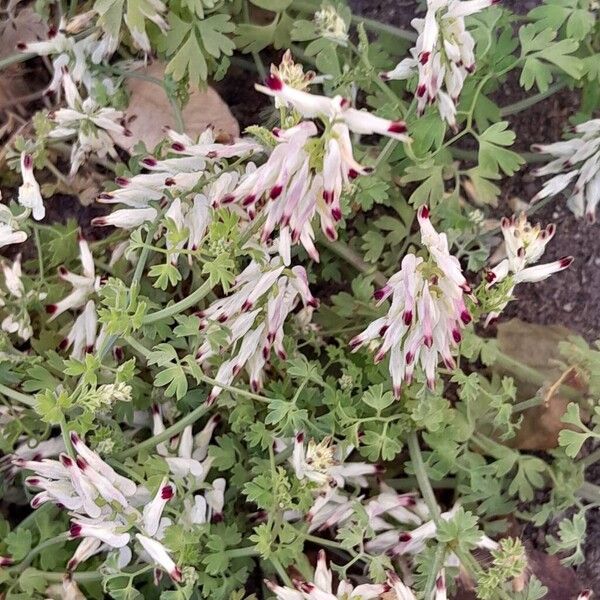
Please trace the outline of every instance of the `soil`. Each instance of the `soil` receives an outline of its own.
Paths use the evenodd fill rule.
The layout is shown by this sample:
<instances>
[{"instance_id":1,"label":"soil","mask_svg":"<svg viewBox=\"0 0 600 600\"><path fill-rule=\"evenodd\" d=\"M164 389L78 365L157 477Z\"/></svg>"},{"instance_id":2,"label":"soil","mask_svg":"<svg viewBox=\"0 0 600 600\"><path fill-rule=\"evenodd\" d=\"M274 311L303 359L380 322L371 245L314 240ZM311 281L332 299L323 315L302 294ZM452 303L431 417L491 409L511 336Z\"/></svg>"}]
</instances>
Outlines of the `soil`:
<instances>
[{"instance_id":1,"label":"soil","mask_svg":"<svg viewBox=\"0 0 600 600\"><path fill-rule=\"evenodd\" d=\"M588 225L582 220L577 220L566 207L564 199L558 198L535 214L535 218L544 224L554 221L557 225L557 234L547 249L545 257L550 260L571 254L576 259L568 270L537 284L522 285L516 290L517 301L510 304L502 318L518 317L533 323L565 325L592 342L600 337L600 312L597 308L600 296L600 224ZM517 135L516 150L529 151L532 144L560 139L568 119L577 110L577 95L565 89L540 103L535 108L507 118ZM260 120L260 114L270 103L253 89L255 78L234 65L230 71L226 80L215 85L243 128ZM412 0L349 0L355 13L400 27L410 28L410 22L423 4ZM600 595L600 517L597 509L588 513L588 542L586 546L586 562L576 571L581 586L590 587ZM510 200L517 197L526 202L540 189L540 181L532 176L530 168L524 168L514 176L502 181L502 193L496 213L510 215L512 211ZM54 221L65 222L69 217L77 218L88 234L88 225L91 218L105 212L102 206L81 207L75 199L60 196L48 208ZM524 97L524 93L515 82L511 82L494 95L499 105L510 104ZM528 526L521 532L529 548L544 549L545 530ZM540 2L536 0L504 0L504 4L511 7L516 13L525 13ZM588 481L600 484L600 464L588 469ZM548 595L556 600L574 600L576 589L569 595Z\"/></svg>"}]
</instances>

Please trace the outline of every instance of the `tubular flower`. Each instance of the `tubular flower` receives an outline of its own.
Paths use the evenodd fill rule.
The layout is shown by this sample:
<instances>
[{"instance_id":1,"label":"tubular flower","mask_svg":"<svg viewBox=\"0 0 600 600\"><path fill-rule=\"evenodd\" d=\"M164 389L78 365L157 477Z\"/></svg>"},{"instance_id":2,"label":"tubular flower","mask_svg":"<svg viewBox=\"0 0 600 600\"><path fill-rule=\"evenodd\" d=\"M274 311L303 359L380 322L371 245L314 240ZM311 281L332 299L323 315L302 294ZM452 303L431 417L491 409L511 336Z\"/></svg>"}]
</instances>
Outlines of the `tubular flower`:
<instances>
[{"instance_id":1,"label":"tubular flower","mask_svg":"<svg viewBox=\"0 0 600 600\"><path fill-rule=\"evenodd\" d=\"M576 125L574 129L576 136L569 140L545 145L534 145L533 150L550 155L554 158L544 166L534 171L535 176L555 175L545 183L543 187L532 200L533 202L558 194L573 184L570 194L567 201L567 205L578 218L584 215L589 223L594 223L596 219L596 208L600 199L600 119L595 119Z\"/></svg>"},{"instance_id":2,"label":"tubular flower","mask_svg":"<svg viewBox=\"0 0 600 600\"><path fill-rule=\"evenodd\" d=\"M214 431L220 420L220 416L216 415L209 419L202 430L194 436L192 432L192 426L187 426L178 438L172 439L168 449L164 442L156 446L158 454L164 457L173 476L177 478L190 477L197 484L204 482L212 463L212 458L208 456L208 448ZM153 424L153 435L158 435L165 431L161 407L155 403L152 408Z\"/></svg>"},{"instance_id":3,"label":"tubular flower","mask_svg":"<svg viewBox=\"0 0 600 600\"><path fill-rule=\"evenodd\" d=\"M0 290L0 307L6 307L7 315L2 321L1 326L2 330L11 333L16 333L23 340L28 340L33 334L29 313L27 309L30 302L34 300L44 300L46 293L36 293L33 291L26 292L22 279L21 259L21 255L18 254L12 266L5 262L0 263L4 278L4 285L9 295L4 294L3 290Z\"/></svg>"},{"instance_id":4,"label":"tubular flower","mask_svg":"<svg viewBox=\"0 0 600 600\"><path fill-rule=\"evenodd\" d=\"M175 157L160 159L150 156L142 160L142 165L150 172L128 177L117 177L118 190L101 193L98 199L100 203L127 205L127 209L120 209L106 216L93 219L91 224L99 226L111 225L123 228L134 228L146 221L154 221L158 213L150 203L166 200L167 192L170 197L183 196L206 181L199 194L195 194L191 206L180 201L180 207L171 208L173 214L181 211L183 223L189 230L188 248L193 249L198 246L210 219L207 205L218 206L222 198L233 190L240 176L237 171L219 171L218 161L235 157L248 157L263 150L258 144L250 140L240 139L230 144L217 143L212 129L205 130L196 142L187 136L168 129L167 134L171 141L170 151ZM246 168L249 173L255 168L250 162ZM243 216L245 211L239 210L239 214Z\"/></svg>"},{"instance_id":5,"label":"tubular flower","mask_svg":"<svg viewBox=\"0 0 600 600\"><path fill-rule=\"evenodd\" d=\"M358 487L367 487L368 483L365 476L381 473L382 469L380 465L361 462L344 462L354 449L351 445L345 449L332 444L331 438L327 438L318 443L311 439L305 446L304 433L300 432L295 436L293 452L291 461L296 477L301 480L305 479L316 484L319 488L328 490L336 487L343 488L347 482Z\"/></svg>"},{"instance_id":6,"label":"tubular flower","mask_svg":"<svg viewBox=\"0 0 600 600\"><path fill-rule=\"evenodd\" d=\"M45 208L39 185L35 178L33 167L33 159L31 155L24 152L21 155L21 173L23 182L18 191L18 203L25 207L31 209L34 220L42 220L45 215Z\"/></svg>"},{"instance_id":7,"label":"tubular flower","mask_svg":"<svg viewBox=\"0 0 600 600\"><path fill-rule=\"evenodd\" d=\"M92 352L96 340L97 320L95 302L89 298L100 289L100 277L96 276L93 258L86 240L80 236L79 245L83 275L78 275L69 271L64 267L59 268L59 277L72 285L74 291L57 303L46 306L47 313L51 315L50 320L54 319L67 310L80 307L85 304L84 310L77 318L66 336L60 344L60 348L64 350L72 347L72 355L77 358L81 358L85 352Z\"/></svg>"},{"instance_id":8,"label":"tubular flower","mask_svg":"<svg viewBox=\"0 0 600 600\"><path fill-rule=\"evenodd\" d=\"M462 340L461 329L471 321L471 316L465 305L464 296L470 289L462 273L459 261L449 253L447 236L436 232L429 219L429 209L425 205L419 209L418 216L422 241L431 256L427 261L412 254L407 254L402 261L401 270L390 278L387 284L374 295L379 305L391 295L392 301L387 315L374 321L360 334L351 340L350 345L354 352L367 343L377 340L379 344L375 357L376 362L382 361L387 352L391 350L389 368L393 383L394 394L399 397L402 381L410 382L416 365L419 361L426 374L427 384L430 389L434 388L436 367L441 358L449 369L456 368L452 350Z\"/></svg>"},{"instance_id":9,"label":"tubular flower","mask_svg":"<svg viewBox=\"0 0 600 600\"><path fill-rule=\"evenodd\" d=\"M62 84L68 108L60 108L51 115L57 126L50 132L49 137L54 138L78 137L72 146L70 175L74 175L88 155L93 154L103 158L110 155L114 160L118 157L111 134L131 135L129 131L123 125L124 116L122 112L109 107L100 107L91 96L82 100L76 85L69 73L65 70L62 76Z\"/></svg>"},{"instance_id":10,"label":"tubular flower","mask_svg":"<svg viewBox=\"0 0 600 600\"><path fill-rule=\"evenodd\" d=\"M390 556L418 554L424 549L427 541L435 537L436 527L427 510L420 501L409 509L412 514L410 522L397 513L390 511L384 511L379 513L374 526L378 534L365 545L366 550L375 554L385 553ZM476 545L481 548L492 550L497 548L499 544L482 533ZM460 507L456 505L452 509L441 514L442 519L448 521L452 519ZM450 562L456 561L452 553L449 557ZM417 526L412 529L404 527L409 524Z\"/></svg>"},{"instance_id":11,"label":"tubular flower","mask_svg":"<svg viewBox=\"0 0 600 600\"><path fill-rule=\"evenodd\" d=\"M355 587L347 580L341 581L334 592L333 585L333 575L327 564L325 552L320 549L312 583L301 580L294 580L294 588L284 587L265 579L265 584L275 595L278 600L370 600L380 598L383 593L387 592L390 588L388 584L362 584Z\"/></svg>"},{"instance_id":12,"label":"tubular flower","mask_svg":"<svg viewBox=\"0 0 600 600\"><path fill-rule=\"evenodd\" d=\"M128 546L132 540L132 529L137 530L135 537L139 540L149 559L170 573L174 580L179 581L180 575L169 561L169 550L159 541L162 537L164 528L170 521L162 516L166 505L175 495L175 486L165 476L153 498L146 500L149 495L147 490L119 474L96 453L90 449L76 433L71 432L70 438L77 457L60 454L59 460L44 459L14 458L13 463L16 468L33 471L34 475L25 478L26 485L42 490L33 497L31 504L33 508L37 508L47 501L68 509L72 516L69 532L71 538L82 540L68 564L68 571L73 570L82 562L101 551L119 549L120 553L119 562L126 564L132 554ZM213 483L217 496L208 503L212 510L222 511L224 480ZM145 504L141 513L138 509L140 504Z\"/></svg>"},{"instance_id":13,"label":"tubular flower","mask_svg":"<svg viewBox=\"0 0 600 600\"><path fill-rule=\"evenodd\" d=\"M27 239L27 234L23 231L19 231L14 229L10 224L4 223L0 223L0 248L13 244L22 243Z\"/></svg>"},{"instance_id":14,"label":"tubular flower","mask_svg":"<svg viewBox=\"0 0 600 600\"><path fill-rule=\"evenodd\" d=\"M263 371L273 348L282 361L287 356L283 344L285 320L300 300L305 307L315 307L319 304L310 292L306 272L303 267L295 266L285 273L279 257L274 257L264 266L253 260L237 278L232 288L232 293L226 297L218 300L197 314L201 319L201 328L227 327L225 340L219 350L206 341L200 347L196 356L197 361L203 365L218 353L230 349L232 357L221 363L214 379L220 384L229 385L244 367L247 371L252 389L256 392L262 388ZM213 402L222 390L216 384L209 395L208 402Z\"/></svg>"},{"instance_id":15,"label":"tubular flower","mask_svg":"<svg viewBox=\"0 0 600 600\"><path fill-rule=\"evenodd\" d=\"M497 310L490 313L486 320L486 325L496 319L509 302L515 287L518 283L542 281L551 275L567 268L573 262L573 257L567 256L553 262L534 266L526 266L538 261L544 253L546 245L553 237L556 231L555 224L550 224L543 230L539 224L532 226L523 212L519 217L503 218L501 222L501 227L505 244L504 244L507 257L486 273L487 288L511 276L511 285L507 292L506 297Z\"/></svg>"},{"instance_id":16,"label":"tubular flower","mask_svg":"<svg viewBox=\"0 0 600 600\"><path fill-rule=\"evenodd\" d=\"M498 0L427 0L427 14L424 19L413 19L411 23L419 34L415 45L411 50L412 57L404 59L391 71L382 73L382 79L408 79L417 71L419 78L415 95L419 114L423 113L427 105L437 102L439 114L452 128L456 128L456 106L466 77L475 70L474 39L466 28L464 18L500 1Z\"/></svg>"},{"instance_id":17,"label":"tubular flower","mask_svg":"<svg viewBox=\"0 0 600 600\"><path fill-rule=\"evenodd\" d=\"M351 108L349 100L338 96L332 98L313 94L291 87L276 75L270 74L264 85L255 85L257 90L277 99L284 105L293 109L306 118L310 119L318 117L329 123L338 122L345 124L352 133L367 135L378 134L397 139L407 143L410 139L406 132L406 124L402 121L393 121L376 116L366 111Z\"/></svg>"}]
</instances>

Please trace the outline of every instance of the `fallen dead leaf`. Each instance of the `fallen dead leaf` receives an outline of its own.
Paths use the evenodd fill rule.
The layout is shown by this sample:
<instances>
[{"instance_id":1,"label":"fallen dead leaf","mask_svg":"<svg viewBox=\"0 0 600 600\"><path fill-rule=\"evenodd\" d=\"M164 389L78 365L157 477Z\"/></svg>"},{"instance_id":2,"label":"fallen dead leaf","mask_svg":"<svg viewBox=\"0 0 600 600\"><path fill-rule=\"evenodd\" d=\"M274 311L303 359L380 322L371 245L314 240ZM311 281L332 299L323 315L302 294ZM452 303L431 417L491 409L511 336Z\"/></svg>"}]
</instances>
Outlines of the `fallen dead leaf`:
<instances>
[{"instance_id":1,"label":"fallen dead leaf","mask_svg":"<svg viewBox=\"0 0 600 600\"><path fill-rule=\"evenodd\" d=\"M176 127L172 108L166 93L161 85L154 82L132 77L128 79L126 84L130 95L130 103L126 113L130 121L128 127L132 133L131 137L121 136L114 136L116 143L130 152L138 142L143 141L148 149L154 148L164 137L164 127ZM216 133L232 137L239 137L239 126L227 105L213 88L208 87L205 91L195 90L190 94L189 101L182 112L183 121L185 125L185 133L194 138L209 127L213 127ZM165 65L157 61L145 68L138 71L139 74L163 81Z\"/></svg>"},{"instance_id":2,"label":"fallen dead leaf","mask_svg":"<svg viewBox=\"0 0 600 600\"><path fill-rule=\"evenodd\" d=\"M519 363L535 369L544 375L545 383L541 388L538 382L533 382L520 378L510 371L494 367L500 374L516 377L518 387L518 400L525 400L537 396L544 401L540 404L522 412L523 421L516 438L508 442L510 446L520 449L531 450L545 450L557 447L559 431L567 426L561 421L567 406L572 400L564 395L560 387L566 385L577 390L585 391L585 386L577 377L576 370L564 366L559 350L559 344L575 334L561 325L553 326L532 324L516 319L499 324L497 338L500 351Z\"/></svg>"},{"instance_id":3,"label":"fallen dead leaf","mask_svg":"<svg viewBox=\"0 0 600 600\"><path fill-rule=\"evenodd\" d=\"M17 43L22 42L29 42L46 38L48 30L48 24L34 11L32 7L26 7L16 12L13 18L6 18L0 22L0 59L8 56L16 52Z\"/></svg>"}]
</instances>

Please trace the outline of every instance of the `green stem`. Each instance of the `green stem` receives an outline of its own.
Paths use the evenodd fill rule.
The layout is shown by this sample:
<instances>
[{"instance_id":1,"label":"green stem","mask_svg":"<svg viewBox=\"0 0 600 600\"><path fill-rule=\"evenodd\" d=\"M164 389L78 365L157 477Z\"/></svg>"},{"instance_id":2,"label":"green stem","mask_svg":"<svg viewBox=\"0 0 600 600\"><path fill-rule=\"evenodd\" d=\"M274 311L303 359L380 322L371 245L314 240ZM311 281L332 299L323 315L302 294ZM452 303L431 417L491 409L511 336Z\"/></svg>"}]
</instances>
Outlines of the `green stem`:
<instances>
[{"instance_id":1,"label":"green stem","mask_svg":"<svg viewBox=\"0 0 600 600\"><path fill-rule=\"evenodd\" d=\"M270 556L269 560L275 569L279 576L279 577L284 583L288 587L294 587L292 582L289 576L283 567L280 562L275 556Z\"/></svg>"},{"instance_id":2,"label":"green stem","mask_svg":"<svg viewBox=\"0 0 600 600\"><path fill-rule=\"evenodd\" d=\"M70 432L68 429L65 416L61 411L59 424L61 431L61 433L65 447L68 454L72 457L76 457L75 451L72 445L70 437Z\"/></svg>"},{"instance_id":3,"label":"green stem","mask_svg":"<svg viewBox=\"0 0 600 600\"><path fill-rule=\"evenodd\" d=\"M437 576L442 567L446 553L446 548L444 544L438 543L433 564L428 574L425 589L424 598L428 599L433 597L433 592L436 582Z\"/></svg>"},{"instance_id":4,"label":"green stem","mask_svg":"<svg viewBox=\"0 0 600 600\"><path fill-rule=\"evenodd\" d=\"M69 574L71 578L78 583L87 583L101 580L105 575L99 571L90 571L88 572L77 572ZM67 574L64 572L50 572L35 570L35 573L32 573L32 576L37 576L41 577L48 582L62 582Z\"/></svg>"},{"instance_id":5,"label":"green stem","mask_svg":"<svg viewBox=\"0 0 600 600\"><path fill-rule=\"evenodd\" d=\"M413 42L417 40L417 34L397 27L380 22L376 20L353 14L351 18L353 23L358 24L362 24L368 29L382 33L386 33L405 40ZM295 0L292 7L304 12L313 13L320 9L320 5L307 1Z\"/></svg>"},{"instance_id":6,"label":"green stem","mask_svg":"<svg viewBox=\"0 0 600 600\"><path fill-rule=\"evenodd\" d=\"M196 304L202 299L211 291L212 287L210 280L207 280L191 294L182 300L153 313L146 315L142 321L143 325L148 325L180 313Z\"/></svg>"},{"instance_id":7,"label":"green stem","mask_svg":"<svg viewBox=\"0 0 600 600\"><path fill-rule=\"evenodd\" d=\"M34 397L17 391L10 388L5 385L0 384L0 393L8 398L19 402L33 408L35 407L36 402Z\"/></svg>"},{"instance_id":8,"label":"green stem","mask_svg":"<svg viewBox=\"0 0 600 600\"><path fill-rule=\"evenodd\" d=\"M30 565L34 558L47 548L69 541L69 533L65 532L44 541L31 550L20 563L10 568L10 570L19 573L21 572Z\"/></svg>"},{"instance_id":9,"label":"green stem","mask_svg":"<svg viewBox=\"0 0 600 600\"><path fill-rule=\"evenodd\" d=\"M497 354L493 364L507 371L511 374L524 381L537 385L541 387L549 382L544 374L533 368L528 366L521 362L499 351ZM576 390L566 385L561 385L559 389L562 395L572 400L582 400L582 394Z\"/></svg>"},{"instance_id":10,"label":"green stem","mask_svg":"<svg viewBox=\"0 0 600 600\"><path fill-rule=\"evenodd\" d=\"M441 512L437 503L434 492L428 477L419 444L418 436L416 432L411 432L408 437L408 448L410 458L421 493L431 516L437 527L441 520Z\"/></svg>"},{"instance_id":11,"label":"green stem","mask_svg":"<svg viewBox=\"0 0 600 600\"><path fill-rule=\"evenodd\" d=\"M37 54L31 53L27 53L19 52L8 56L0 60L0 70L1 70L13 64L24 62L28 60L37 56Z\"/></svg>"},{"instance_id":12,"label":"green stem","mask_svg":"<svg viewBox=\"0 0 600 600\"><path fill-rule=\"evenodd\" d=\"M577 462L585 468L595 463L600 460L600 448L598 448L592 452L587 456L581 459Z\"/></svg>"},{"instance_id":13,"label":"green stem","mask_svg":"<svg viewBox=\"0 0 600 600\"><path fill-rule=\"evenodd\" d=\"M463 160L467 160L477 162L478 158L478 150L469 150L453 147L450 149L453 156L458 159ZM548 161L548 155L531 152L517 152L528 163L540 163Z\"/></svg>"},{"instance_id":14,"label":"green stem","mask_svg":"<svg viewBox=\"0 0 600 600\"><path fill-rule=\"evenodd\" d=\"M228 557L231 558L252 557L260 555L255 546L245 547L228 550L226 552Z\"/></svg>"},{"instance_id":15,"label":"green stem","mask_svg":"<svg viewBox=\"0 0 600 600\"><path fill-rule=\"evenodd\" d=\"M387 279L384 274L376 270L374 266L367 263L349 246L340 240L332 241L322 237L320 243L351 265L357 270L367 275L373 275L373 279L378 286L383 286L387 283Z\"/></svg>"},{"instance_id":16,"label":"green stem","mask_svg":"<svg viewBox=\"0 0 600 600\"><path fill-rule=\"evenodd\" d=\"M503 107L500 110L500 116L503 117L515 114L524 110L553 95L566 87L566 83L559 82L552 85L544 92L540 92L516 102Z\"/></svg>"},{"instance_id":17,"label":"green stem","mask_svg":"<svg viewBox=\"0 0 600 600\"><path fill-rule=\"evenodd\" d=\"M137 453L155 448L160 443L168 440L179 433L189 425L191 425L204 416L210 410L210 405L202 404L159 434L151 437L120 453L115 456L115 459L120 461L136 455Z\"/></svg>"}]
</instances>

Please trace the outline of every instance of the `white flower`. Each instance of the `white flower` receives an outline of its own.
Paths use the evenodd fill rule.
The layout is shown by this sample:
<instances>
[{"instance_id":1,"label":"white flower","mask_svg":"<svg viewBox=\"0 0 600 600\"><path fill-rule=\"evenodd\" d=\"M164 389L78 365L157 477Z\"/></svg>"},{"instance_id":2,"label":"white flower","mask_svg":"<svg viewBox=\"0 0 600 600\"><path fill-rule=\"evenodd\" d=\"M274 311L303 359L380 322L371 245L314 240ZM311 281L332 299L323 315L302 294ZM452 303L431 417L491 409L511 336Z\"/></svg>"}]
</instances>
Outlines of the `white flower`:
<instances>
[{"instance_id":1,"label":"white flower","mask_svg":"<svg viewBox=\"0 0 600 600\"><path fill-rule=\"evenodd\" d=\"M33 168L33 159L31 155L23 152L21 154L21 172L23 182L18 191L18 201L22 206L31 209L34 220L40 220L44 218L45 214L45 208L42 197L40 187L35 178Z\"/></svg>"},{"instance_id":2,"label":"white flower","mask_svg":"<svg viewBox=\"0 0 600 600\"><path fill-rule=\"evenodd\" d=\"M367 135L376 134L394 138L406 143L411 140L406 133L406 124L402 121L393 121L376 116L367 111L351 108L348 100L339 96L333 98L312 94L289 86L276 75L270 74L267 78L264 85L255 85L256 89L261 92L274 97L283 104L292 108L306 118L320 118L330 122L342 122L354 133Z\"/></svg>"},{"instance_id":3,"label":"white flower","mask_svg":"<svg viewBox=\"0 0 600 600\"><path fill-rule=\"evenodd\" d=\"M411 23L419 33L416 44L410 51L412 56L403 60L391 71L382 73L382 79L408 79L417 71L420 78L415 92L419 114L423 113L427 105L437 101L440 115L452 128L456 128L456 105L466 77L475 70L474 39L465 27L464 17L481 11L500 0L428 0L425 19L413 19Z\"/></svg>"},{"instance_id":4,"label":"white flower","mask_svg":"<svg viewBox=\"0 0 600 600\"><path fill-rule=\"evenodd\" d=\"M525 214L521 213L519 217L505 218L501 219L501 227L504 238L505 250L507 257L486 273L487 288L502 281L510 276L512 284L507 293L506 300L494 311L489 314L486 320L486 325L496 319L509 302L515 287L518 283L542 281L551 275L567 268L575 260L570 255L553 262L534 266L526 266L538 261L544 253L546 245L553 237L556 231L555 224L550 224L543 230L539 224L533 226L529 223Z\"/></svg>"},{"instance_id":5,"label":"white flower","mask_svg":"<svg viewBox=\"0 0 600 600\"><path fill-rule=\"evenodd\" d=\"M387 582L390 589L388 596L390 600L416 600L416 599L411 589L403 583L395 572L389 572Z\"/></svg>"},{"instance_id":6,"label":"white flower","mask_svg":"<svg viewBox=\"0 0 600 600\"><path fill-rule=\"evenodd\" d=\"M574 129L577 136L567 141L562 141L545 145L534 145L532 149L545 154L549 154L555 158L544 166L534 171L536 176L555 175L545 183L543 187L531 201L534 202L558 194L567 188L574 180L574 184L567 201L567 205L578 218L585 215L588 222L593 223L596 219L596 208L600 199L600 119L594 119L577 125Z\"/></svg>"},{"instance_id":7,"label":"white flower","mask_svg":"<svg viewBox=\"0 0 600 600\"><path fill-rule=\"evenodd\" d=\"M146 222L154 222L158 215L156 208L151 208L127 209L119 209L106 216L92 219L91 224L95 226L112 226L125 229L132 229L137 227Z\"/></svg>"},{"instance_id":8,"label":"white flower","mask_svg":"<svg viewBox=\"0 0 600 600\"><path fill-rule=\"evenodd\" d=\"M74 175L88 155L93 154L103 158L107 156L117 159L118 157L111 134L130 135L129 131L123 125L124 116L122 112L110 107L100 107L91 96L83 100L80 95L76 85L69 73L65 70L62 76L62 84L68 108L60 108L51 115L57 127L50 132L49 137L54 138L62 138L76 136L77 140L72 144L70 175Z\"/></svg>"},{"instance_id":9,"label":"white flower","mask_svg":"<svg viewBox=\"0 0 600 600\"><path fill-rule=\"evenodd\" d=\"M327 4L314 14L314 22L319 33L325 38L334 40L339 43L345 45L348 39L348 30L347 25L343 17L339 14L334 6Z\"/></svg>"},{"instance_id":10,"label":"white flower","mask_svg":"<svg viewBox=\"0 0 600 600\"><path fill-rule=\"evenodd\" d=\"M27 234L23 231L19 231L14 229L10 224L6 223L0 223L0 248L13 244L22 243L27 239Z\"/></svg>"},{"instance_id":11,"label":"white flower","mask_svg":"<svg viewBox=\"0 0 600 600\"><path fill-rule=\"evenodd\" d=\"M355 587L348 581L342 580L334 592L333 585L333 575L327 564L327 560L324 551L320 550L318 556L317 564L312 582L294 580L295 589L281 586L269 580L265 580L265 584L276 596L278 600L370 600L380 598L382 594L391 588L386 584L362 584Z\"/></svg>"},{"instance_id":12,"label":"white flower","mask_svg":"<svg viewBox=\"0 0 600 600\"><path fill-rule=\"evenodd\" d=\"M167 447L165 443L158 444L156 448L158 454L164 457L173 476L179 478L191 477L197 485L202 483L208 474L212 463L212 458L208 456L208 448L213 433L221 418L219 415L214 415L207 422L202 430L194 436L191 425L184 428L179 438L172 440L172 449ZM158 435L166 430L162 418L160 405L154 404L152 408L153 422L153 435ZM176 448L177 454L172 454Z\"/></svg>"},{"instance_id":13,"label":"white flower","mask_svg":"<svg viewBox=\"0 0 600 600\"><path fill-rule=\"evenodd\" d=\"M346 450L333 444L331 439L327 438L318 443L311 439L305 447L304 433L300 432L295 436L293 453L291 461L296 477L301 480L306 479L317 484L322 489L328 489L336 487L343 488L347 482L358 487L367 487L368 483L365 476L381 473L382 469L380 465L361 462L344 462L354 448L350 445Z\"/></svg>"},{"instance_id":14,"label":"white flower","mask_svg":"<svg viewBox=\"0 0 600 600\"><path fill-rule=\"evenodd\" d=\"M174 581L178 582L182 580L182 573L179 567L174 562L170 556L169 551L163 544L156 540L140 534L136 534L136 537L144 549L155 563L156 563L166 571Z\"/></svg>"},{"instance_id":15,"label":"white flower","mask_svg":"<svg viewBox=\"0 0 600 600\"><path fill-rule=\"evenodd\" d=\"M145 506L143 510L143 518L145 531L148 535L153 536L157 533L164 508L169 501L175 496L175 487L169 482L167 478L164 478L160 485L156 494L152 501Z\"/></svg>"},{"instance_id":16,"label":"white flower","mask_svg":"<svg viewBox=\"0 0 600 600\"><path fill-rule=\"evenodd\" d=\"M227 334L221 352L229 348L232 357L222 362L214 378L220 383L228 386L244 367L248 373L252 389L256 392L262 388L263 370L273 348L282 361L286 356L283 341L285 320L300 300L304 306L316 306L317 302L309 290L306 272L303 267L295 266L284 274L284 267L276 256L264 266L253 260L237 278L229 296L216 301L198 314L202 320L202 327L227 327ZM208 359L218 354L219 350L210 344L207 339L199 348L196 357L200 364L206 364ZM221 391L220 386L214 386L207 401L212 403Z\"/></svg>"},{"instance_id":17,"label":"white flower","mask_svg":"<svg viewBox=\"0 0 600 600\"><path fill-rule=\"evenodd\" d=\"M394 394L399 397L402 381L411 382L416 362L420 363L425 372L428 386L433 390L437 365L441 357L447 367L452 369L456 365L451 351L461 340L461 329L472 320L463 297L470 289L463 275L459 261L449 253L447 237L435 231L429 219L429 210L425 205L419 209L418 216L422 241L431 255L428 261L409 253L402 260L401 270L390 278L386 286L374 293L379 305L391 295L392 301L387 315L374 321L360 334L351 340L350 345L354 351L373 340L381 340L375 356L375 362L381 361L387 352L391 351L389 369L393 382Z\"/></svg>"}]
</instances>

